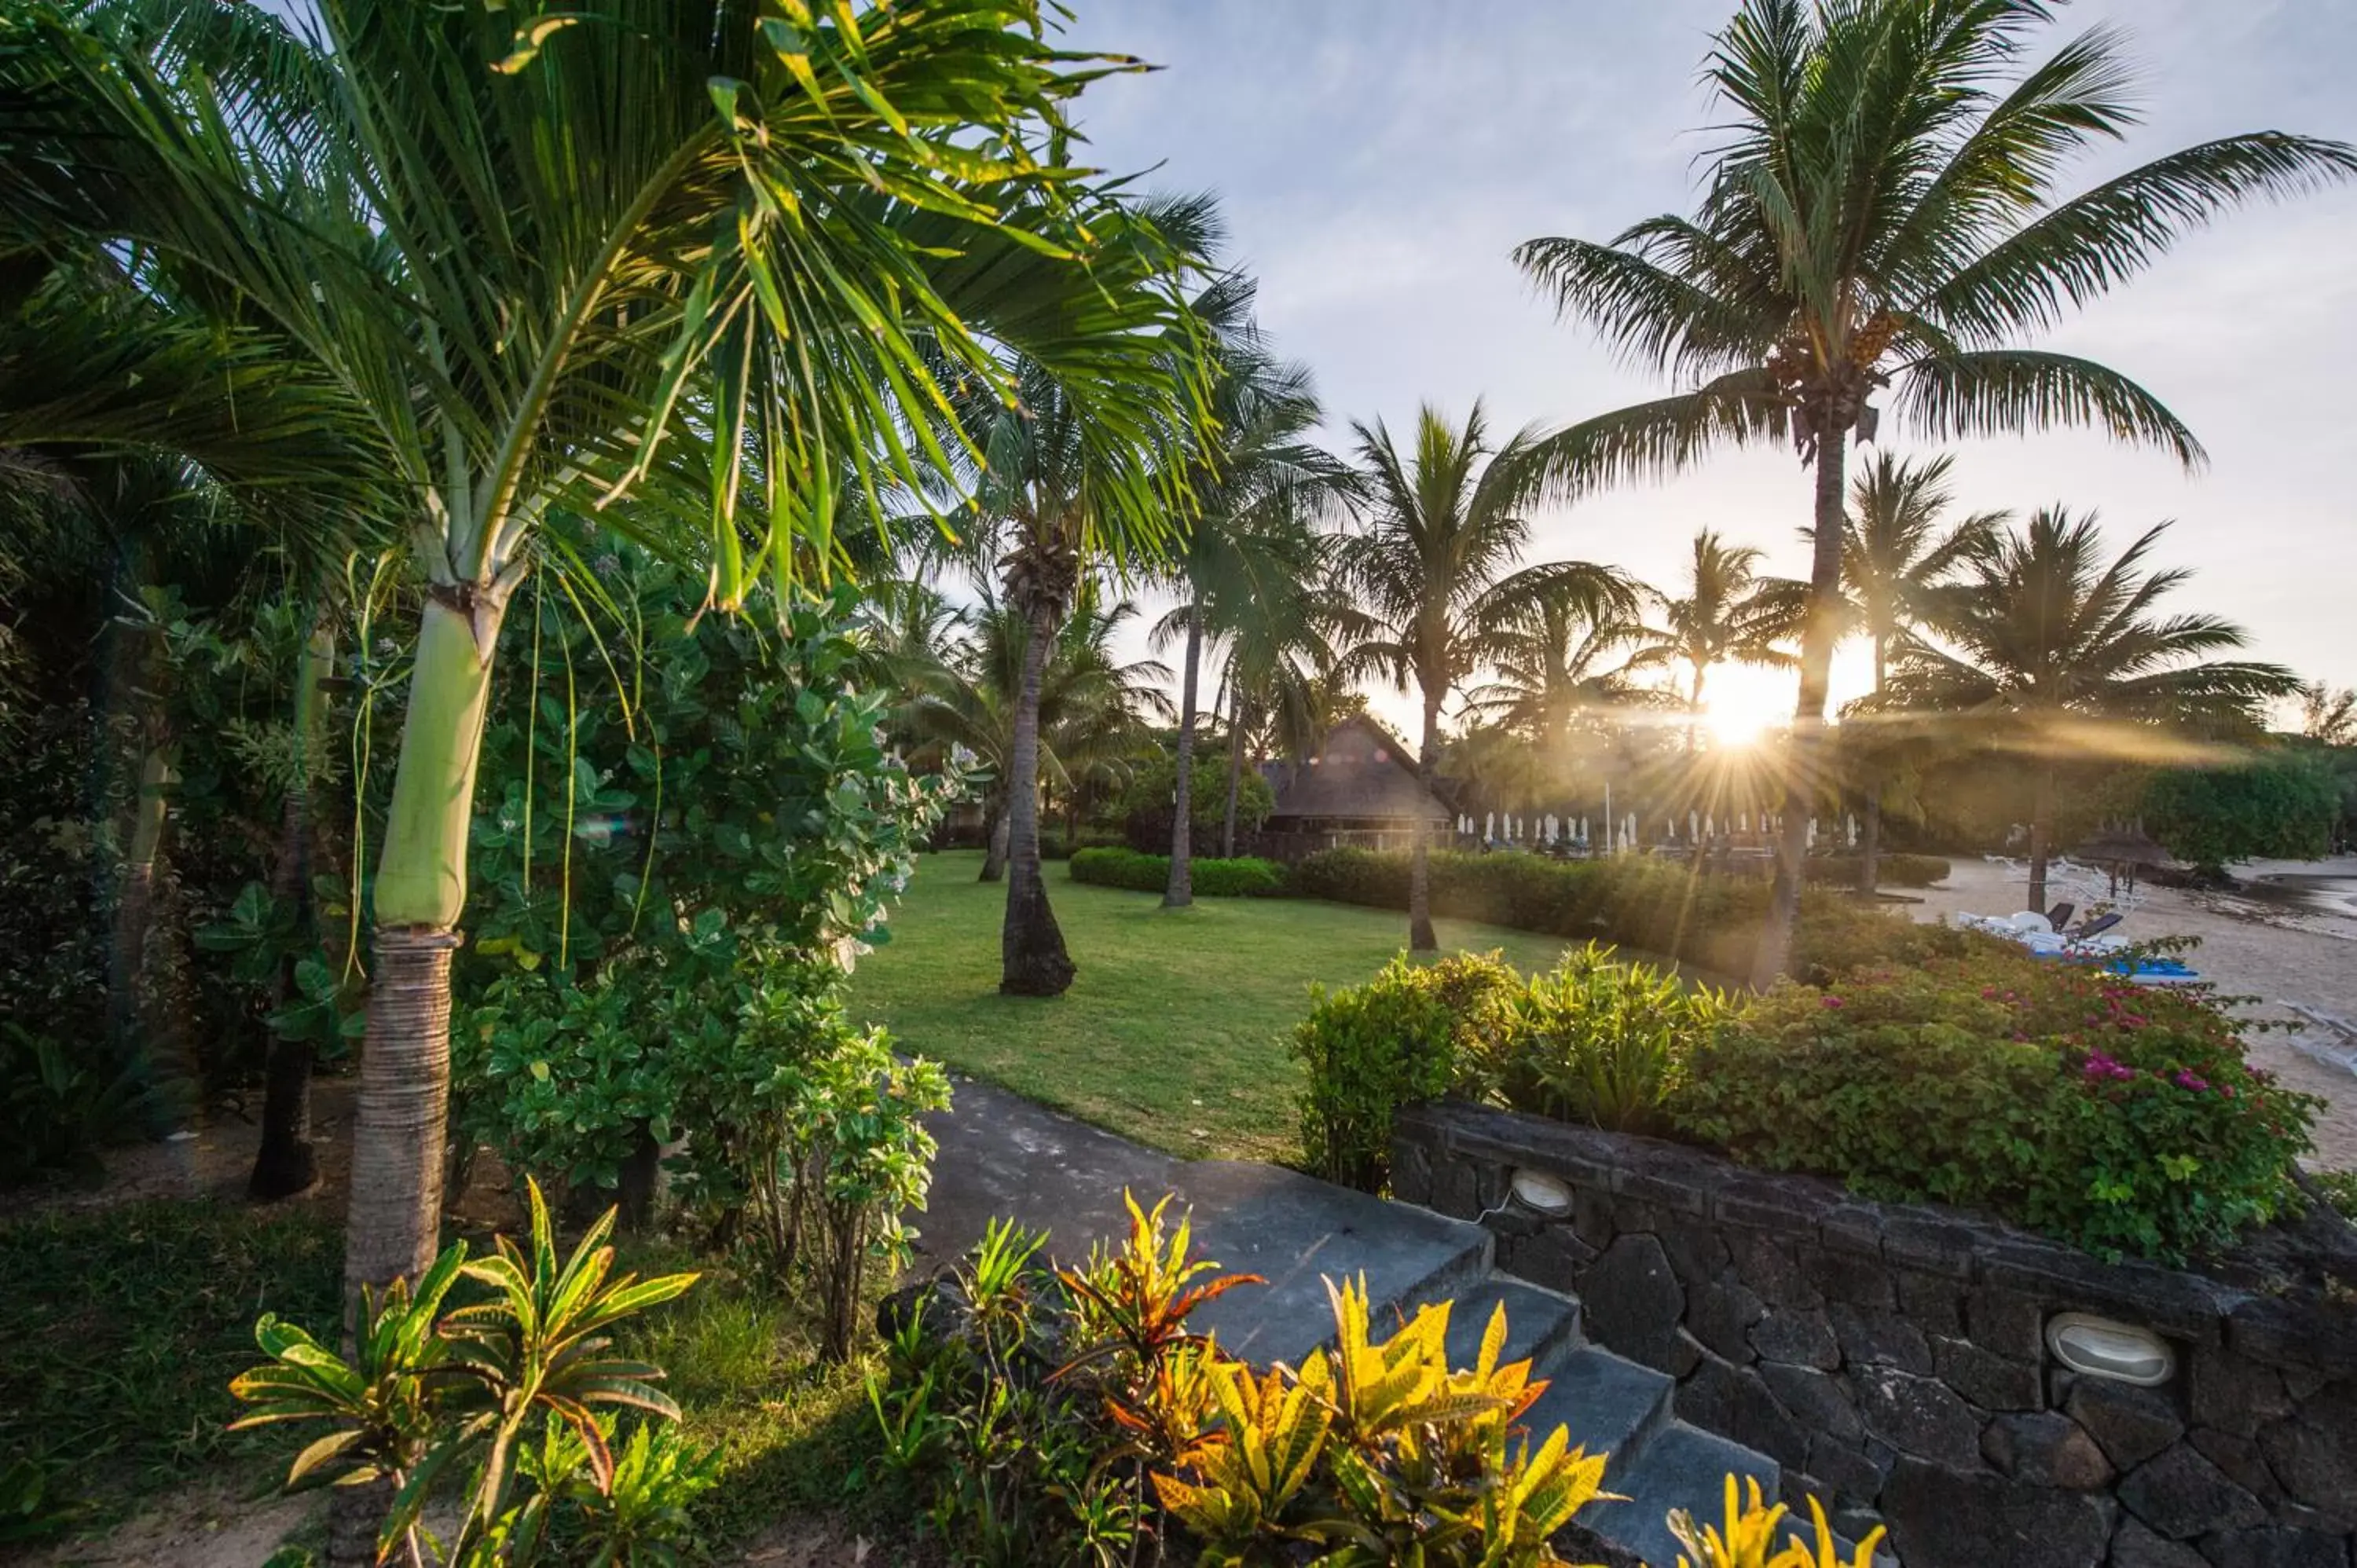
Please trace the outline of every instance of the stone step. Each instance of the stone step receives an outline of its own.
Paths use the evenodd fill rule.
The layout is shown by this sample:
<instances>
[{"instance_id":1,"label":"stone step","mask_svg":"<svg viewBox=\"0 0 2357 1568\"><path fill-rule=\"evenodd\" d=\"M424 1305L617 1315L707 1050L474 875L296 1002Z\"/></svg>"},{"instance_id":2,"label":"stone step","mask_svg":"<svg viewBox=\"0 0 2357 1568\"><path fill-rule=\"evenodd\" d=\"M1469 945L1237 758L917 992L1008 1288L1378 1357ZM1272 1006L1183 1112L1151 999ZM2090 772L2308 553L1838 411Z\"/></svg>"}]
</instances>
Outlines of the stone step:
<instances>
[{"instance_id":1,"label":"stone step","mask_svg":"<svg viewBox=\"0 0 2357 1568\"><path fill-rule=\"evenodd\" d=\"M1542 1440L1559 1424L1566 1427L1570 1442L1591 1455L1600 1452L1609 1455L1604 1483L1606 1490L1624 1490L1618 1478L1632 1470L1657 1433L1670 1425L1674 1380L1664 1374L1592 1346L1580 1345L1561 1349L1541 1369L1550 1384L1523 1418L1534 1437Z\"/></svg>"},{"instance_id":2,"label":"stone step","mask_svg":"<svg viewBox=\"0 0 2357 1568\"><path fill-rule=\"evenodd\" d=\"M1491 1271L1491 1236L1477 1225L1396 1204L1279 1167L1243 1162L1205 1161L1189 1164L1178 1174L1177 1195L1192 1214L1195 1255L1216 1261L1228 1272L1261 1274L1266 1285L1236 1289L1196 1312L1189 1326L1215 1335L1222 1348L1256 1364L1297 1363L1333 1337L1333 1316L1326 1283L1364 1279L1375 1333L1386 1333L1401 1309L1417 1302L1458 1295L1477 1288Z\"/></svg>"},{"instance_id":3,"label":"stone step","mask_svg":"<svg viewBox=\"0 0 2357 1568\"><path fill-rule=\"evenodd\" d=\"M1731 1441L1680 1422L1670 1422L1638 1450L1631 1464L1608 1467L1606 1490L1621 1494L1625 1500L1594 1504L1580 1515L1580 1522L1606 1541L1653 1565L1676 1564L1681 1551L1666 1521L1672 1509L1684 1509L1704 1524L1717 1524L1724 1519L1726 1477L1733 1473L1741 1490L1743 1477L1757 1477L1764 1498L1772 1504L1778 1498L1781 1471L1776 1462Z\"/></svg>"},{"instance_id":4,"label":"stone step","mask_svg":"<svg viewBox=\"0 0 2357 1568\"><path fill-rule=\"evenodd\" d=\"M1564 1295L1502 1276L1494 1276L1452 1297L1447 1292L1419 1295L1414 1305L1447 1299L1453 1300L1447 1343L1448 1359L1452 1369L1468 1369L1477 1362L1481 1342L1495 1310L1502 1304L1507 1313L1507 1337L1500 1359L1501 1364L1528 1359L1534 1363L1534 1375L1545 1377L1558 1352L1578 1344L1580 1316L1579 1303Z\"/></svg>"}]
</instances>

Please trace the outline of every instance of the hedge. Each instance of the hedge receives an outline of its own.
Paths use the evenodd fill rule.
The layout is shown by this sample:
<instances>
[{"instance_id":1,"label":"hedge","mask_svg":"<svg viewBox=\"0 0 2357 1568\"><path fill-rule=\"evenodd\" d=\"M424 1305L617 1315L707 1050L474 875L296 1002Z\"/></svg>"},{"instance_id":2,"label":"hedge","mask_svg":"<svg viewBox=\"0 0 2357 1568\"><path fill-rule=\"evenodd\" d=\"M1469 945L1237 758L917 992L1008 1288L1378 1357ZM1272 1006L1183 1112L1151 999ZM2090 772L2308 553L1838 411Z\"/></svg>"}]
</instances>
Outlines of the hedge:
<instances>
[{"instance_id":1,"label":"hedge","mask_svg":"<svg viewBox=\"0 0 2357 1568\"><path fill-rule=\"evenodd\" d=\"M1769 902L1770 884L1763 878L1700 874L1686 865L1637 856L1566 863L1518 852L1473 854L1443 851L1431 855L1430 896L1434 914L1564 937L1574 941L1599 940L1678 959L1729 975L1748 972ZM1868 962L1908 962L1965 951L1964 935L1946 927L1924 925L1857 903L1845 895L1804 888L1802 920L1789 967L1801 978L1822 979ZM1312 854L1292 869L1292 891L1297 895L1403 911L1407 906L1409 856L1403 853L1344 849Z\"/></svg>"},{"instance_id":2,"label":"hedge","mask_svg":"<svg viewBox=\"0 0 2357 1568\"><path fill-rule=\"evenodd\" d=\"M1951 861L1942 856L1884 851L1878 855L1877 878L1879 886L1921 888L1946 880L1952 870ZM1812 856L1803 863L1806 879L1813 884L1845 887L1856 886L1860 865L1859 858L1852 855Z\"/></svg>"},{"instance_id":3,"label":"hedge","mask_svg":"<svg viewBox=\"0 0 2357 1568\"><path fill-rule=\"evenodd\" d=\"M1157 893L1168 888L1170 857L1111 847L1092 847L1077 851L1070 860L1070 876L1075 882ZM1289 890L1286 868L1275 862L1252 856L1231 859L1196 858L1191 861L1192 890L1209 897L1278 897Z\"/></svg>"}]
</instances>

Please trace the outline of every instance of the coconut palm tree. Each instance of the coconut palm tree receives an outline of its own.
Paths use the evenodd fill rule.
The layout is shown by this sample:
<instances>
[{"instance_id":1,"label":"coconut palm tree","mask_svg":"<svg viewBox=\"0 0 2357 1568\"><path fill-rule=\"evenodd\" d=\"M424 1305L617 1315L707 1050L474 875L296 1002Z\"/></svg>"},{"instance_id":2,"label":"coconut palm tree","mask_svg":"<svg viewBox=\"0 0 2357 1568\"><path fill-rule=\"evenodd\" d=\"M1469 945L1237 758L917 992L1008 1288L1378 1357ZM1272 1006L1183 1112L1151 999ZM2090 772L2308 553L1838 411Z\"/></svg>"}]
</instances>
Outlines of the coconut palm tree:
<instances>
[{"instance_id":1,"label":"coconut palm tree","mask_svg":"<svg viewBox=\"0 0 2357 1568\"><path fill-rule=\"evenodd\" d=\"M2253 197L2285 196L2357 173L2357 149L2274 131L2223 137L2167 155L2065 199L2057 187L2065 162L2096 145L2122 138L2136 118L2121 33L2099 27L2033 55L2053 8L2024 0L1746 0L1714 45L1703 74L1722 107L1696 216L1648 219L1605 245L1572 238L1536 238L1515 252L1521 266L1614 348L1684 384L1674 395L1571 426L1553 442L1556 483L1566 489L1682 467L1720 445L1789 437L1813 473L1816 546L1798 681L1794 754L1771 917L1757 959L1760 979L1781 971L1797 907L1808 800L1820 759L1830 659L1839 628L1840 542L1849 441L1877 435L1876 392L1888 386L1902 420L1934 441L2076 424L2167 450L2190 467L2202 455L2190 429L2151 393L2108 366L2029 345L2075 308L2153 263L2184 231Z\"/></svg>"},{"instance_id":2,"label":"coconut palm tree","mask_svg":"<svg viewBox=\"0 0 2357 1568\"><path fill-rule=\"evenodd\" d=\"M2347 746L2357 740L2357 692L2347 688L2333 688L2322 681L2303 684L2298 693L2301 710L2300 735L2330 746Z\"/></svg>"},{"instance_id":3,"label":"coconut palm tree","mask_svg":"<svg viewBox=\"0 0 2357 1568\"><path fill-rule=\"evenodd\" d=\"M1169 566L1183 602L1156 627L1157 643L1184 639L1176 752L1177 780L1170 873L1163 905L1170 908L1191 904L1192 760L1205 639L1243 633L1268 614L1299 613L1302 586L1322 582L1321 547L1313 532L1315 514L1340 492L1348 470L1306 438L1320 414L1307 367L1274 360L1249 339L1224 351L1211 398L1218 432L1198 459L1188 538Z\"/></svg>"},{"instance_id":4,"label":"coconut palm tree","mask_svg":"<svg viewBox=\"0 0 2357 1568\"><path fill-rule=\"evenodd\" d=\"M1420 412L1412 446L1404 456L1384 424L1355 424L1361 525L1340 548L1339 574L1372 626L1347 655L1350 667L1380 674L1403 692L1414 685L1422 704L1417 774L1427 791L1435 782L1443 708L1479 671L1509 648L1508 634L1543 600L1555 599L1595 616L1633 609L1634 593L1617 571L1585 562L1563 562L1517 569L1530 533L1525 510L1543 474L1536 435L1527 428L1492 449L1479 402L1459 426L1429 404ZM1411 853L1410 943L1419 952L1437 948L1428 903L1429 824L1420 820Z\"/></svg>"},{"instance_id":5,"label":"coconut palm tree","mask_svg":"<svg viewBox=\"0 0 2357 1568\"><path fill-rule=\"evenodd\" d=\"M1535 746L1546 767L1560 768L1576 725L1611 723L1616 716L1656 705L1663 695L1641 679L1663 656L1646 643L1646 630L1639 619L1552 597L1539 602L1516 622L1500 628L1493 679L1467 693L1466 714L1479 724L1497 726Z\"/></svg>"},{"instance_id":6,"label":"coconut palm tree","mask_svg":"<svg viewBox=\"0 0 2357 1568\"><path fill-rule=\"evenodd\" d=\"M1683 662L1690 672L1683 701L1687 715L1684 735L1686 751L1695 751L1710 670L1729 662L1769 668L1790 668L1796 660L1782 645L1799 630L1803 611L1804 585L1788 579L1762 576L1758 570L1765 553L1754 547L1727 545L1716 532L1706 530L1695 534L1683 594L1647 589L1663 618L1663 626L1640 628L1641 647L1654 662Z\"/></svg>"},{"instance_id":7,"label":"coconut palm tree","mask_svg":"<svg viewBox=\"0 0 2357 1568\"><path fill-rule=\"evenodd\" d=\"M1841 574L1852 626L1867 638L1871 649L1877 703L1886 692L1891 651L1921 619L1940 588L1969 556L1986 548L2006 519L2002 512L1980 512L1947 524L1953 499L1949 480L1953 460L1945 455L1918 465L1884 451L1855 479L1841 548ZM1871 896L1877 886L1882 791L1878 779L1867 787L1858 881L1859 892ZM1803 538L1813 543L1813 531L1803 530Z\"/></svg>"},{"instance_id":8,"label":"coconut palm tree","mask_svg":"<svg viewBox=\"0 0 2357 1568\"><path fill-rule=\"evenodd\" d=\"M1143 439L1127 427L1100 424L1086 401L1070 395L1051 365L1017 356L1010 368L1016 395L965 409L963 424L975 438L978 467L972 476L974 529L963 550L995 567L1004 602L1028 620L1028 666L1017 693L1016 726L1005 777L1008 811L1007 902L1002 931L1002 993L1057 996L1069 987L1076 972L1048 899L1039 846L1039 700L1045 659L1089 572L1101 563L1121 567L1158 560L1172 539L1177 505L1147 510L1124 504L1125 476L1153 464L1152 452L1194 449L1185 423L1174 419L1157 439ZM1139 231L1160 239L1163 253L1197 272L1217 245L1217 204L1200 196L1165 199L1147 204L1138 217ZM1167 340L1164 352L1201 370L1209 344L1234 335L1250 292L1213 288L1177 306L1193 332ZM1159 467L1168 501L1184 496L1187 465L1184 459Z\"/></svg>"},{"instance_id":9,"label":"coconut palm tree","mask_svg":"<svg viewBox=\"0 0 2357 1568\"><path fill-rule=\"evenodd\" d=\"M249 5L122 0L101 7L24 6L0 26L0 96L16 109L0 129L0 236L117 246L286 357L316 367L381 444L426 588L373 899L375 960L353 1155L347 1280L373 1286L424 1268L437 1244L447 1078L448 966L465 902L466 842L482 717L501 616L535 559L540 522L561 506L709 562L716 607L733 611L761 575L782 577L883 483L945 460L929 424L957 386L1013 396L1002 345L1020 347L1112 446L1129 451L1191 417L1194 400L1168 338L1192 330L1160 282L1169 257L1063 162L1061 108L1096 68L1060 52L1029 0L972 0L835 11L806 27L751 9L602 0L526 23L498 1L320 0L316 47ZM1095 499L1106 511L1145 511L1162 502L1145 463L1103 462Z\"/></svg>"},{"instance_id":10,"label":"coconut palm tree","mask_svg":"<svg viewBox=\"0 0 2357 1568\"><path fill-rule=\"evenodd\" d=\"M2166 522L2148 530L2115 556L2107 556L2095 518L2041 509L2020 529L1995 531L1966 554L1955 583L1934 591L1925 608L1928 637L1909 638L1892 672L1892 695L1910 707L1942 712L2028 754L2035 768L2029 907L2044 909L2058 761L2066 757L2119 750L2119 736L2105 725L2253 726L2264 702L2298 692L2298 677L2280 664L2205 658L2245 646L2244 628L2216 616L2159 613L2159 604L2190 579L2185 569L2148 570L2144 561L2167 531Z\"/></svg>"},{"instance_id":11,"label":"coconut palm tree","mask_svg":"<svg viewBox=\"0 0 2357 1568\"><path fill-rule=\"evenodd\" d=\"M1094 585L1085 584L1071 614L1061 619L1038 676L1039 778L1067 792L1090 777L1110 777L1135 754L1149 719L1168 714L1159 685L1169 678L1168 668L1152 660L1123 662L1112 646L1138 612L1129 600L1104 606ZM985 855L981 880L999 881L1006 864L1010 789L1008 763L1015 747L1018 699L1024 684L1031 620L1001 603L988 598L963 617L969 635L928 669L913 659L907 669L906 723L920 746L964 746L991 775L985 800Z\"/></svg>"}]
</instances>

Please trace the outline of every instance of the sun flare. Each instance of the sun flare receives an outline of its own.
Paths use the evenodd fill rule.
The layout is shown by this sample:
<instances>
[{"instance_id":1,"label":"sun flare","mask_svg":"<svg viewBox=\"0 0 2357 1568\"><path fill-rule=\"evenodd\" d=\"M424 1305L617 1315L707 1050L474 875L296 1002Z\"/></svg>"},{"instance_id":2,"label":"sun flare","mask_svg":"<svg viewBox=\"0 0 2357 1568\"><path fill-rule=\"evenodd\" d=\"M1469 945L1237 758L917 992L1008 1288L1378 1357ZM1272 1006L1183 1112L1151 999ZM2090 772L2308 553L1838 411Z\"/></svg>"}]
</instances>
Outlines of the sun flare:
<instances>
[{"instance_id":1,"label":"sun flare","mask_svg":"<svg viewBox=\"0 0 2357 1568\"><path fill-rule=\"evenodd\" d=\"M1713 701L1706 705L1703 717L1705 727L1713 744L1723 748L1747 747L1757 743L1784 717L1770 705L1755 701Z\"/></svg>"}]
</instances>

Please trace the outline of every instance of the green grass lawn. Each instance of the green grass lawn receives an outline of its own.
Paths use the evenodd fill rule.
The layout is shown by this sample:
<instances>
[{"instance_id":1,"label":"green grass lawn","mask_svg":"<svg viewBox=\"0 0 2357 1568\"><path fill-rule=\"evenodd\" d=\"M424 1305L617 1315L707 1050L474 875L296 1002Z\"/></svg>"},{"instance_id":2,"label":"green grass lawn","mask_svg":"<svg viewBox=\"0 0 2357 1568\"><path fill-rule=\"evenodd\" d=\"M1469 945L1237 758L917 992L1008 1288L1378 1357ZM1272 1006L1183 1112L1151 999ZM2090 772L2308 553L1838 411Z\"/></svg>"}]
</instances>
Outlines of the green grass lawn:
<instances>
[{"instance_id":1,"label":"green grass lawn","mask_svg":"<svg viewBox=\"0 0 2357 1568\"><path fill-rule=\"evenodd\" d=\"M1295 1100L1301 1074L1284 1040L1308 1009L1309 984L1349 985L1369 978L1405 945L1404 915L1305 899L1201 898L1189 910L1163 911L1156 895L1073 884L1060 863L1048 865L1050 898L1080 975L1060 999L1005 998L996 993L1005 885L978 883L979 851L923 856L918 875L890 922L891 941L860 961L851 991L854 1015L888 1026L903 1050L926 1056L1154 1146L1185 1155L1286 1160L1298 1156ZM1561 940L1463 921L1437 922L1443 950L1499 949L1518 969L1549 969L1560 955Z\"/></svg>"}]
</instances>

